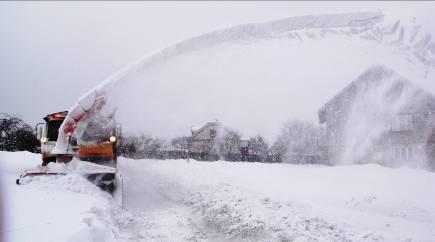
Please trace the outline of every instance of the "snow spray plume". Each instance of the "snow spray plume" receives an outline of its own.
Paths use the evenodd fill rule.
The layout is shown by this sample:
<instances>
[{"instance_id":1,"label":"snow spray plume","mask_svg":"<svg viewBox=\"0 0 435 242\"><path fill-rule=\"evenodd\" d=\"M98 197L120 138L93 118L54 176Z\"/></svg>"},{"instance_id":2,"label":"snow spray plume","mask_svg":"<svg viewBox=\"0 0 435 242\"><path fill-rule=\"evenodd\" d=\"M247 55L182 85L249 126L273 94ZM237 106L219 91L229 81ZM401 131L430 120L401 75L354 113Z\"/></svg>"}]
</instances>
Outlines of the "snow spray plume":
<instances>
[{"instance_id":1,"label":"snow spray plume","mask_svg":"<svg viewBox=\"0 0 435 242\"><path fill-rule=\"evenodd\" d=\"M4 224L3 220L5 219L4 206L3 204L5 202L3 201L6 196L3 192L2 189L2 185L0 180L0 195L1 193L0 200L0 231L4 231ZM0 242L3 242L4 240L4 233L0 233Z\"/></svg>"},{"instance_id":2,"label":"snow spray plume","mask_svg":"<svg viewBox=\"0 0 435 242\"><path fill-rule=\"evenodd\" d=\"M108 78L82 98L71 108L68 116L60 128L56 149L60 153L65 152L67 137L73 133L78 123L85 123L93 119L96 113L110 113L118 107L117 117L125 128L130 124L153 131L174 135L180 135L180 130L186 129L197 122L202 122L217 118L228 126L238 129L251 129L253 134L268 132L269 127L278 127L294 113L284 111L304 107L302 112L308 110L315 116L315 109L319 108L328 96L333 96L333 91L323 93L324 99L313 100L306 95L301 95L301 90L318 90L330 80L339 80L344 81L354 77L370 65L377 56L385 54L391 57L384 60L397 69L409 60L427 69L435 59L428 48L433 44L430 40L404 49L399 56L387 51L405 46L398 28L400 24L379 26L383 19L382 13L365 13L294 17L262 23L245 24L211 32L182 41L141 59ZM369 51L354 44L356 39L361 44L371 44L380 48ZM289 83L296 85L295 80L303 80L303 87L285 87ZM349 65L349 57L358 61L357 65ZM335 43L340 51L340 56L331 45ZM249 80L248 85L239 80ZM392 58L403 61L395 63ZM251 133L240 130L247 136ZM292 97L304 99L295 101ZM378 49L384 50L381 54Z\"/></svg>"},{"instance_id":3,"label":"snow spray plume","mask_svg":"<svg viewBox=\"0 0 435 242\"><path fill-rule=\"evenodd\" d=\"M262 23L256 23L244 24L203 34L174 44L153 54L146 56L113 75L99 85L95 90L107 90L111 88L120 81L126 80L131 76L143 71L165 60L181 55L226 44L240 44L257 41L275 39L284 37L292 31L304 29L330 28L351 27L368 28L381 21L384 15L378 13L364 12L362 13L352 13L335 15L307 16L293 17Z\"/></svg>"},{"instance_id":4,"label":"snow spray plume","mask_svg":"<svg viewBox=\"0 0 435 242\"><path fill-rule=\"evenodd\" d=\"M347 114L344 130L343 149L341 160L342 164L376 162L386 165L393 166L403 165L427 168L427 158L424 148L420 145L413 145L416 147L411 147L413 156L404 160L397 157L392 147L405 144L394 144L394 138L400 139L407 144L405 139L416 139L412 137L403 137L402 139L403 134L389 132L396 131L403 131L413 130L415 127L407 127L413 124L421 121L426 122L427 118L417 121L418 115L426 115L426 111L421 108L428 104L434 103L435 97L416 87L407 80L403 79L393 71L381 66L377 66L370 69L363 74L346 90L351 96L347 98L348 104L348 110L340 110ZM424 130L419 138L425 142L429 139L432 129ZM401 115L411 114L413 115L407 124L406 120L400 120ZM424 129L428 125L417 125L417 132ZM393 138L392 135L398 136Z\"/></svg>"}]
</instances>

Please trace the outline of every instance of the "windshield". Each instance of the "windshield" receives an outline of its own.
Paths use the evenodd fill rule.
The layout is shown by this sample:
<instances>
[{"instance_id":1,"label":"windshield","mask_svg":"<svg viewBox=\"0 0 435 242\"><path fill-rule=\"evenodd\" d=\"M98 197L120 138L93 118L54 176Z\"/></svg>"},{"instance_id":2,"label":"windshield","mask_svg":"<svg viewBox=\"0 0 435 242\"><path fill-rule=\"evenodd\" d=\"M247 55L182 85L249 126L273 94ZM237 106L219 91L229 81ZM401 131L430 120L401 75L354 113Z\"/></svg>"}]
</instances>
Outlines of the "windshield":
<instances>
[{"instance_id":1,"label":"windshield","mask_svg":"<svg viewBox=\"0 0 435 242\"><path fill-rule=\"evenodd\" d=\"M87 126L85 131L82 137L81 138L82 141L87 142L102 142L107 141L112 129L113 129L112 124L113 124L111 119L106 117L100 116L96 118L95 119L95 120L90 122Z\"/></svg>"},{"instance_id":2,"label":"windshield","mask_svg":"<svg viewBox=\"0 0 435 242\"><path fill-rule=\"evenodd\" d=\"M47 137L49 141L56 141L58 137L58 131L63 121L64 120L53 120L48 122Z\"/></svg>"}]
</instances>

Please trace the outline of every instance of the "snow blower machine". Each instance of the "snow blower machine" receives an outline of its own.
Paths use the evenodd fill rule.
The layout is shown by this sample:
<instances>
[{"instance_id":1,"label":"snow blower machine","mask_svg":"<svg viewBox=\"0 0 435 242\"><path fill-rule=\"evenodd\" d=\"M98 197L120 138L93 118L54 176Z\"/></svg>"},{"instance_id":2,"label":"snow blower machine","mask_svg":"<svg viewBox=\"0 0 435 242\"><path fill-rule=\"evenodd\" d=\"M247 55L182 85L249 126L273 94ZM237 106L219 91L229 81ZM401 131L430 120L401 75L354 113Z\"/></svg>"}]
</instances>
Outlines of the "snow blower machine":
<instances>
[{"instance_id":1,"label":"snow blower machine","mask_svg":"<svg viewBox=\"0 0 435 242\"><path fill-rule=\"evenodd\" d=\"M113 116L102 116L92 112L92 118L89 117L92 110L88 110L81 116L83 123L76 118L73 126L65 129L65 125L69 125L68 120L68 112L66 111L50 114L44 117L45 122L37 124L36 128L37 136L41 144L42 164L36 168L31 170L26 170L16 181L17 185L29 183L34 176L78 174L84 176L103 190L112 194L114 192L118 182L117 171L118 141L121 134L121 128L119 124L115 122ZM59 136L64 138L59 146ZM69 132L60 134L66 130Z\"/></svg>"}]
</instances>

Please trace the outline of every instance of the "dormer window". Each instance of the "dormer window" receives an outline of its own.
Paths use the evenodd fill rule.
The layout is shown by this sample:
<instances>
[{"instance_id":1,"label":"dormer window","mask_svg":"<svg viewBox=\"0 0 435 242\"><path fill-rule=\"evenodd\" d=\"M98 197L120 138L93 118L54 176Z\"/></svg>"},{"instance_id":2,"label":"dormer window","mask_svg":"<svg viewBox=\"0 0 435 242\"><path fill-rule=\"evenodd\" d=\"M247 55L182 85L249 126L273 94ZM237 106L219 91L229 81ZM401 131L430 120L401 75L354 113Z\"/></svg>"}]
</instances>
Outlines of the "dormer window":
<instances>
[{"instance_id":1,"label":"dormer window","mask_svg":"<svg viewBox=\"0 0 435 242\"><path fill-rule=\"evenodd\" d=\"M210 138L214 138L216 135L216 130L210 130Z\"/></svg>"}]
</instances>

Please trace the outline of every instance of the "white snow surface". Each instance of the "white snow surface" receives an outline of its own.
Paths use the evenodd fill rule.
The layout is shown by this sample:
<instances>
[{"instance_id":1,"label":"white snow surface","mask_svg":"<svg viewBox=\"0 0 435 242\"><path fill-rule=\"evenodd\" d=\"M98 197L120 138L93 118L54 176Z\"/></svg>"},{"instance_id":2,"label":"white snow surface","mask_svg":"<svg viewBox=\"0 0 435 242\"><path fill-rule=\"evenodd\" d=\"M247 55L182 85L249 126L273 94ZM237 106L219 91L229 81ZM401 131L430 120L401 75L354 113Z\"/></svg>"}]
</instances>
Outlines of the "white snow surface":
<instances>
[{"instance_id":1,"label":"white snow surface","mask_svg":"<svg viewBox=\"0 0 435 242\"><path fill-rule=\"evenodd\" d=\"M3 226L0 231L4 241L433 241L435 237L435 174L424 170L404 168L396 169L373 165L355 165L328 167L324 166L227 162L200 162L192 160L133 160L120 158L119 165L123 178L123 210L119 207L111 196L101 191L82 177L74 175L36 178L26 185L16 186L15 180L21 171L39 164L39 155L23 152L9 153L0 151L0 166L3 212Z\"/></svg>"},{"instance_id":2,"label":"white snow surface","mask_svg":"<svg viewBox=\"0 0 435 242\"><path fill-rule=\"evenodd\" d=\"M435 237L435 174L423 170L413 169L395 169L372 165L359 165L330 167L307 165L217 162L203 162L179 160L161 161L144 160L140 161L122 160L121 169L131 177L124 180L125 194L135 194L135 196L127 196L124 201L127 208L136 211L154 211L151 213L167 213L168 208L174 209L182 204L194 213L187 219L197 231L197 240L236 241L433 241ZM166 215L159 217L161 229L169 234L172 229L165 226ZM147 241L152 239L147 236L147 231L143 230L141 235ZM190 239L190 234L186 237L177 237L177 241ZM164 238L170 240L174 238Z\"/></svg>"},{"instance_id":3,"label":"white snow surface","mask_svg":"<svg viewBox=\"0 0 435 242\"><path fill-rule=\"evenodd\" d=\"M33 168L41 163L40 155L26 152L0 152L0 188L1 192L0 205L3 225L0 229L0 241L15 242L39 241L43 242L80 241L115 241L113 229L117 228L111 224L110 216L113 200L109 195L101 191L94 185L79 175L53 176L35 177L32 182L25 185L16 186L15 181L24 170Z\"/></svg>"}]
</instances>

